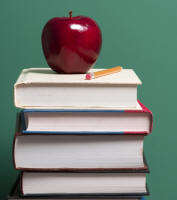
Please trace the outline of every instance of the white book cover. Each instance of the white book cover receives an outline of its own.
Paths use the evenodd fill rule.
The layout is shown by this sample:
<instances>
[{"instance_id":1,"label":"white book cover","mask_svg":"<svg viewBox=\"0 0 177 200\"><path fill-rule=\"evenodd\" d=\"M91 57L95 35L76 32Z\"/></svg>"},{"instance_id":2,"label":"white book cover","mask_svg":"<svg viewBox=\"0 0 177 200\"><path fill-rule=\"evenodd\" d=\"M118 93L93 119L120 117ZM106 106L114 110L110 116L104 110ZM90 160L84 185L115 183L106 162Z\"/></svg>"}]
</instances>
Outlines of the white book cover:
<instances>
[{"instance_id":1,"label":"white book cover","mask_svg":"<svg viewBox=\"0 0 177 200\"><path fill-rule=\"evenodd\" d=\"M85 80L85 74L58 74L54 72L48 68L29 68L22 71L17 81L14 86L14 96L15 106L21 108L47 108L70 107L116 107L123 108L121 107L134 108L137 106L137 86L142 84L136 73L131 69L124 69L120 72L90 80ZM94 69L90 72L97 71L99 70Z\"/></svg>"},{"instance_id":2,"label":"white book cover","mask_svg":"<svg viewBox=\"0 0 177 200\"><path fill-rule=\"evenodd\" d=\"M30 68L22 70L22 71L15 85L16 86L20 84L41 83L45 84L48 83L60 83L71 84L69 83L76 84L111 84L118 85L122 84L125 85L127 84L140 85L142 84L140 80L136 74L133 69L122 69L121 72L115 73L105 76L100 77L95 79L87 80L85 78L85 74L58 74L53 71L49 68ZM91 72L100 71L104 69L93 69L89 71Z\"/></svg>"}]
</instances>

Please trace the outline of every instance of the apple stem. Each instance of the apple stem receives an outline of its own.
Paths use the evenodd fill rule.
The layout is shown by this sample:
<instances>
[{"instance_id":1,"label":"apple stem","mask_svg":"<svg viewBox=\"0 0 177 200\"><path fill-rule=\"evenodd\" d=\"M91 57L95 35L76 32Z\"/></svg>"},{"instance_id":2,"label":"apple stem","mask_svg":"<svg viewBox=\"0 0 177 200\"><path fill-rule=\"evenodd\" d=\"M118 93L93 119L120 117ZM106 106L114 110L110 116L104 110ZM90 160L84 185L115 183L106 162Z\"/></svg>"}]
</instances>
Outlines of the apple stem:
<instances>
[{"instance_id":1,"label":"apple stem","mask_svg":"<svg viewBox=\"0 0 177 200\"><path fill-rule=\"evenodd\" d=\"M71 19L72 15L72 11L69 11L69 16Z\"/></svg>"}]
</instances>

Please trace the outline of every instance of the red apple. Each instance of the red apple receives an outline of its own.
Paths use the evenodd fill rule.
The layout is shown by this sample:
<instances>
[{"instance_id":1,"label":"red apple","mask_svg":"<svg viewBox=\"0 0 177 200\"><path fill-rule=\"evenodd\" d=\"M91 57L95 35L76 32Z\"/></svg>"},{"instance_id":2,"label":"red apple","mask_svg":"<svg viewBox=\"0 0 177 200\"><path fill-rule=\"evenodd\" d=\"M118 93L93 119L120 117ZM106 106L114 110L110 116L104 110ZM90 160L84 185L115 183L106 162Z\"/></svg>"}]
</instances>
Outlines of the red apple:
<instances>
[{"instance_id":1,"label":"red apple","mask_svg":"<svg viewBox=\"0 0 177 200\"><path fill-rule=\"evenodd\" d=\"M72 17L72 12L69 12L70 17L57 17L50 20L47 23L44 27L42 34L42 45L44 54L48 64L55 72L60 73L86 73L95 63L98 57L101 47L102 41L102 37L101 32L98 26L94 20L88 17L80 16Z\"/></svg>"}]
</instances>

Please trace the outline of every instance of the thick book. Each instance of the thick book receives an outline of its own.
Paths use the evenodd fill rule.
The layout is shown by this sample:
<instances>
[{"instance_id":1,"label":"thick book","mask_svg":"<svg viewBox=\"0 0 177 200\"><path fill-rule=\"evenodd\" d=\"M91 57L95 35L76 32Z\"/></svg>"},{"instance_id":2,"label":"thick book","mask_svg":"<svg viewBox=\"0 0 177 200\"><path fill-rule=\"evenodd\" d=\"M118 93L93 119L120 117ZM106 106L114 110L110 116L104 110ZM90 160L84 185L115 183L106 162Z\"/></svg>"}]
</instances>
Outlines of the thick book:
<instances>
[{"instance_id":1,"label":"thick book","mask_svg":"<svg viewBox=\"0 0 177 200\"><path fill-rule=\"evenodd\" d=\"M48 195L78 195L82 196L87 195L87 196L92 195L120 195L125 194L123 195L129 194L133 195L138 194L142 196L149 194L146 185L146 173L139 173L141 172L133 173L82 173L46 172L23 172L21 178L21 191L24 196L37 195L43 196Z\"/></svg>"},{"instance_id":2,"label":"thick book","mask_svg":"<svg viewBox=\"0 0 177 200\"><path fill-rule=\"evenodd\" d=\"M140 102L138 101L139 107L134 110L108 109L60 109L56 110L34 109L30 109L23 110L21 114L22 120L22 133L25 134L58 134L135 134L147 134L151 132L152 126L152 112L147 108Z\"/></svg>"},{"instance_id":3,"label":"thick book","mask_svg":"<svg viewBox=\"0 0 177 200\"><path fill-rule=\"evenodd\" d=\"M105 200L105 199L109 200L113 200L117 199L122 200L144 200L146 199L138 194L132 194L134 195L129 194L125 194L121 195L122 194L116 195L111 195L113 194L105 195L90 195L92 194L86 195L44 195L46 196L42 195L43 196L38 195L24 196L21 194L21 188L20 177L18 177L18 178L14 183L8 195L8 200L45 200L63 200L61 199L69 200L78 199L83 200L81 199L94 200L98 199L101 200Z\"/></svg>"},{"instance_id":4,"label":"thick book","mask_svg":"<svg viewBox=\"0 0 177 200\"><path fill-rule=\"evenodd\" d=\"M143 153L143 149L144 135L140 134L128 135L129 134L108 135L110 134L104 135L55 135L51 134L47 135L40 135L34 134L30 135L22 134L20 126L20 118L17 117L17 128L16 133L14 139L13 151L13 155L14 165L16 169L25 170L32 170L45 171L45 170L54 171L114 171L122 169L127 170L132 170L132 171L136 169L147 170L147 165L144 158Z\"/></svg>"},{"instance_id":5,"label":"thick book","mask_svg":"<svg viewBox=\"0 0 177 200\"><path fill-rule=\"evenodd\" d=\"M51 108L74 107L122 107L135 108L137 105L137 87L142 83L138 77L132 69L124 69L120 72L105 76L96 79L90 80L85 80L85 74L57 74L48 68L29 68L22 71L17 81L14 86L14 96L15 106L21 108ZM102 69L92 69L91 72L100 70Z\"/></svg>"}]
</instances>

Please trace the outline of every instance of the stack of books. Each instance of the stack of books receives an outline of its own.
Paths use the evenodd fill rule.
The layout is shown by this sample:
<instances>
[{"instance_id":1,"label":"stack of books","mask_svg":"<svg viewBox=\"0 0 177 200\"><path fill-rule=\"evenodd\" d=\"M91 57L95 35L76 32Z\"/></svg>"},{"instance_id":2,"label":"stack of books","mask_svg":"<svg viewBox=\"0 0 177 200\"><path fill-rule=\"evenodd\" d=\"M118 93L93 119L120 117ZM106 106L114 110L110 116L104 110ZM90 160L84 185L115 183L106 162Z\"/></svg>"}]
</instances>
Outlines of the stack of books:
<instances>
[{"instance_id":1,"label":"stack of books","mask_svg":"<svg viewBox=\"0 0 177 200\"><path fill-rule=\"evenodd\" d=\"M8 199L120 199L143 199L145 195L149 194L146 182L146 174L149 172L143 149L144 137L150 133L152 128L152 113L141 102L137 100L137 86L141 85L141 81L132 69L123 69L121 72L91 80L85 80L85 74L57 74L49 69L45 68L31 68L23 70L14 86L14 96L15 106L22 109L17 115L17 123L13 149L13 157L15 169L20 170L20 178L16 181Z\"/></svg>"}]
</instances>

